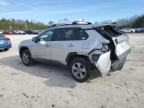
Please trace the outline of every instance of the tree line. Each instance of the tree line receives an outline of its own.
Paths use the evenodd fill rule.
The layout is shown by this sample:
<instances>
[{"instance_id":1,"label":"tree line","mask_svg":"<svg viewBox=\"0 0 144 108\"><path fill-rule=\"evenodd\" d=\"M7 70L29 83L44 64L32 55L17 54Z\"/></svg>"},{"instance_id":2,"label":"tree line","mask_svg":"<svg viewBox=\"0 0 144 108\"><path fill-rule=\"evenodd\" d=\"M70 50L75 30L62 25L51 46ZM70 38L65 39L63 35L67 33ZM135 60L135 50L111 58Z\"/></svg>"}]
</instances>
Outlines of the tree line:
<instances>
[{"instance_id":1,"label":"tree line","mask_svg":"<svg viewBox=\"0 0 144 108\"><path fill-rule=\"evenodd\" d=\"M134 16L127 18L117 19L119 20L112 22L114 21L109 20L100 22L95 22L95 24L100 25L106 24L110 24L114 23L117 27L118 28L140 28L144 27L144 15L140 15L138 16Z\"/></svg>"},{"instance_id":2,"label":"tree line","mask_svg":"<svg viewBox=\"0 0 144 108\"><path fill-rule=\"evenodd\" d=\"M33 22L28 20L24 21L22 20L8 19L2 18L4 19L0 19L0 30L16 30L29 29L40 30L48 28L48 26L40 22Z\"/></svg>"},{"instance_id":3,"label":"tree line","mask_svg":"<svg viewBox=\"0 0 144 108\"><path fill-rule=\"evenodd\" d=\"M24 20L6 19L2 18L4 19L0 19L0 30L14 30L29 29L40 30L45 29L54 24L54 21L49 21L47 25L43 23L39 22L30 21L28 20L24 21ZM119 19L118 20L114 22L115 23L118 28L139 28L144 27L144 15L141 15L137 16L133 16L129 18L125 18ZM98 25L109 24L114 23L112 22L114 21L108 20L107 21L97 22L96 20L95 24ZM57 22L65 21L69 21L69 19L65 18L66 19L62 19Z\"/></svg>"}]
</instances>

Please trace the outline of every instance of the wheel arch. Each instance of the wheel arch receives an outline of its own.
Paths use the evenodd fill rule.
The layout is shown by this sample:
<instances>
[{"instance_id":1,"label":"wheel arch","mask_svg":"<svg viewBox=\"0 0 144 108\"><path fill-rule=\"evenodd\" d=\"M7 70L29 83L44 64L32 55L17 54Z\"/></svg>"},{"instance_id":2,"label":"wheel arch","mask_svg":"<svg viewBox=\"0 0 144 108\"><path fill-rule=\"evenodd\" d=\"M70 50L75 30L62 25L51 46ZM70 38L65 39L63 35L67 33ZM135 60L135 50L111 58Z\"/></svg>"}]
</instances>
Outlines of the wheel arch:
<instances>
[{"instance_id":1,"label":"wheel arch","mask_svg":"<svg viewBox=\"0 0 144 108\"><path fill-rule=\"evenodd\" d=\"M21 58L21 54L23 50L28 50L30 52L30 49L26 46L22 46L22 48L21 46L19 52ZM31 54L32 53L30 53L30 54Z\"/></svg>"},{"instance_id":2,"label":"wheel arch","mask_svg":"<svg viewBox=\"0 0 144 108\"><path fill-rule=\"evenodd\" d=\"M90 61L88 56L80 54L79 54L76 52L71 52L67 55L66 60L66 62L69 67L70 62L75 58L76 58L80 57L85 59L89 61Z\"/></svg>"}]
</instances>

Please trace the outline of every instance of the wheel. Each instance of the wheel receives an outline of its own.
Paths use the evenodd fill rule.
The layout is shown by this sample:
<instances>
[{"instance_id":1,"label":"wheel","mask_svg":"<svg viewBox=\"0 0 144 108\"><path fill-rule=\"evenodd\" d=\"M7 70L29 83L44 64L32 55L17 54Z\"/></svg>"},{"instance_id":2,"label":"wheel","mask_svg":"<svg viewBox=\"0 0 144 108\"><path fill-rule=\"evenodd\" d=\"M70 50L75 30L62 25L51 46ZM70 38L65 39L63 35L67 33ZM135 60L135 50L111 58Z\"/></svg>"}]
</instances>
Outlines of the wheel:
<instances>
[{"instance_id":1,"label":"wheel","mask_svg":"<svg viewBox=\"0 0 144 108\"><path fill-rule=\"evenodd\" d=\"M21 58L24 65L29 66L33 65L34 62L31 56L31 54L29 50L22 50L21 54Z\"/></svg>"},{"instance_id":2,"label":"wheel","mask_svg":"<svg viewBox=\"0 0 144 108\"><path fill-rule=\"evenodd\" d=\"M70 64L70 69L72 76L76 81L80 82L84 82L88 80L90 76L90 65L89 61L83 58L75 58L75 60L74 58Z\"/></svg>"},{"instance_id":3,"label":"wheel","mask_svg":"<svg viewBox=\"0 0 144 108\"><path fill-rule=\"evenodd\" d=\"M10 49L7 48L5 49L4 50L4 51L8 51Z\"/></svg>"}]
</instances>

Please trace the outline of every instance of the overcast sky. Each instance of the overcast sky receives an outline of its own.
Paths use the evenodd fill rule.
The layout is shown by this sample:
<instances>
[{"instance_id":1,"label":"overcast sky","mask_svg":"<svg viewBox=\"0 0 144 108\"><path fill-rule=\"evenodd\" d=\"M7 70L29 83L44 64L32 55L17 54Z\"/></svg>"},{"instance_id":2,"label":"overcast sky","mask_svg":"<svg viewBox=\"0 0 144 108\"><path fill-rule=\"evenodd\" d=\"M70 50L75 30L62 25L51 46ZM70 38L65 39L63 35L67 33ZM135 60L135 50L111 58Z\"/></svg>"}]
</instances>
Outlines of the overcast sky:
<instances>
[{"instance_id":1,"label":"overcast sky","mask_svg":"<svg viewBox=\"0 0 144 108\"><path fill-rule=\"evenodd\" d=\"M85 19L92 22L98 21L109 20L116 20L116 19L128 17L136 15L144 14L144 0L0 0L0 18L5 18L26 19L44 22L44 23L48 23L50 20L55 21L59 21L57 20L67 18L71 20L80 19Z\"/></svg>"}]
</instances>

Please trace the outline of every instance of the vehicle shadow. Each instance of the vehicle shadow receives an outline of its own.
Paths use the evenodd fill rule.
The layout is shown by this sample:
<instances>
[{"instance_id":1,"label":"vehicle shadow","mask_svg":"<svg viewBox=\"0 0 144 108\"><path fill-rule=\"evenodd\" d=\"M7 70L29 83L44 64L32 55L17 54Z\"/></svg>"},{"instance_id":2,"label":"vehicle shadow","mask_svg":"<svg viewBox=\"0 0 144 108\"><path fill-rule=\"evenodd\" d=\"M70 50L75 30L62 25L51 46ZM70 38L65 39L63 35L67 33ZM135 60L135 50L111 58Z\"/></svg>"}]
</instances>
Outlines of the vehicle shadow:
<instances>
[{"instance_id":1,"label":"vehicle shadow","mask_svg":"<svg viewBox=\"0 0 144 108\"><path fill-rule=\"evenodd\" d=\"M8 66L16 69L17 70L21 71L22 72L29 73L27 74L33 75L38 77L47 78L47 80L42 83L46 84L48 86L58 87L69 88L75 88L77 83L71 76L71 75L67 67L63 65L59 64L58 64L51 62L46 61L36 62L35 65L31 66L24 66L21 61L19 57L17 56L13 56L9 57L0 59L0 65ZM91 80L97 77L99 77L99 74L97 74L93 75L90 79ZM93 73L95 73L94 71ZM89 80L88 82L90 82Z\"/></svg>"},{"instance_id":2,"label":"vehicle shadow","mask_svg":"<svg viewBox=\"0 0 144 108\"><path fill-rule=\"evenodd\" d=\"M76 82L72 79L70 73L69 73L67 68L65 66L56 64L55 65L52 63L37 62L34 66L30 66L28 67L23 65L19 57L17 56L13 56L9 57L0 59L0 65L8 66L16 69L17 70L21 71L22 72L29 73L27 74L33 75L39 77L46 78L49 80L44 81L44 85L45 84L48 86L61 87L70 88L74 88L76 86Z\"/></svg>"},{"instance_id":3,"label":"vehicle shadow","mask_svg":"<svg viewBox=\"0 0 144 108\"><path fill-rule=\"evenodd\" d=\"M4 52L4 50L0 49L0 52Z\"/></svg>"}]
</instances>

